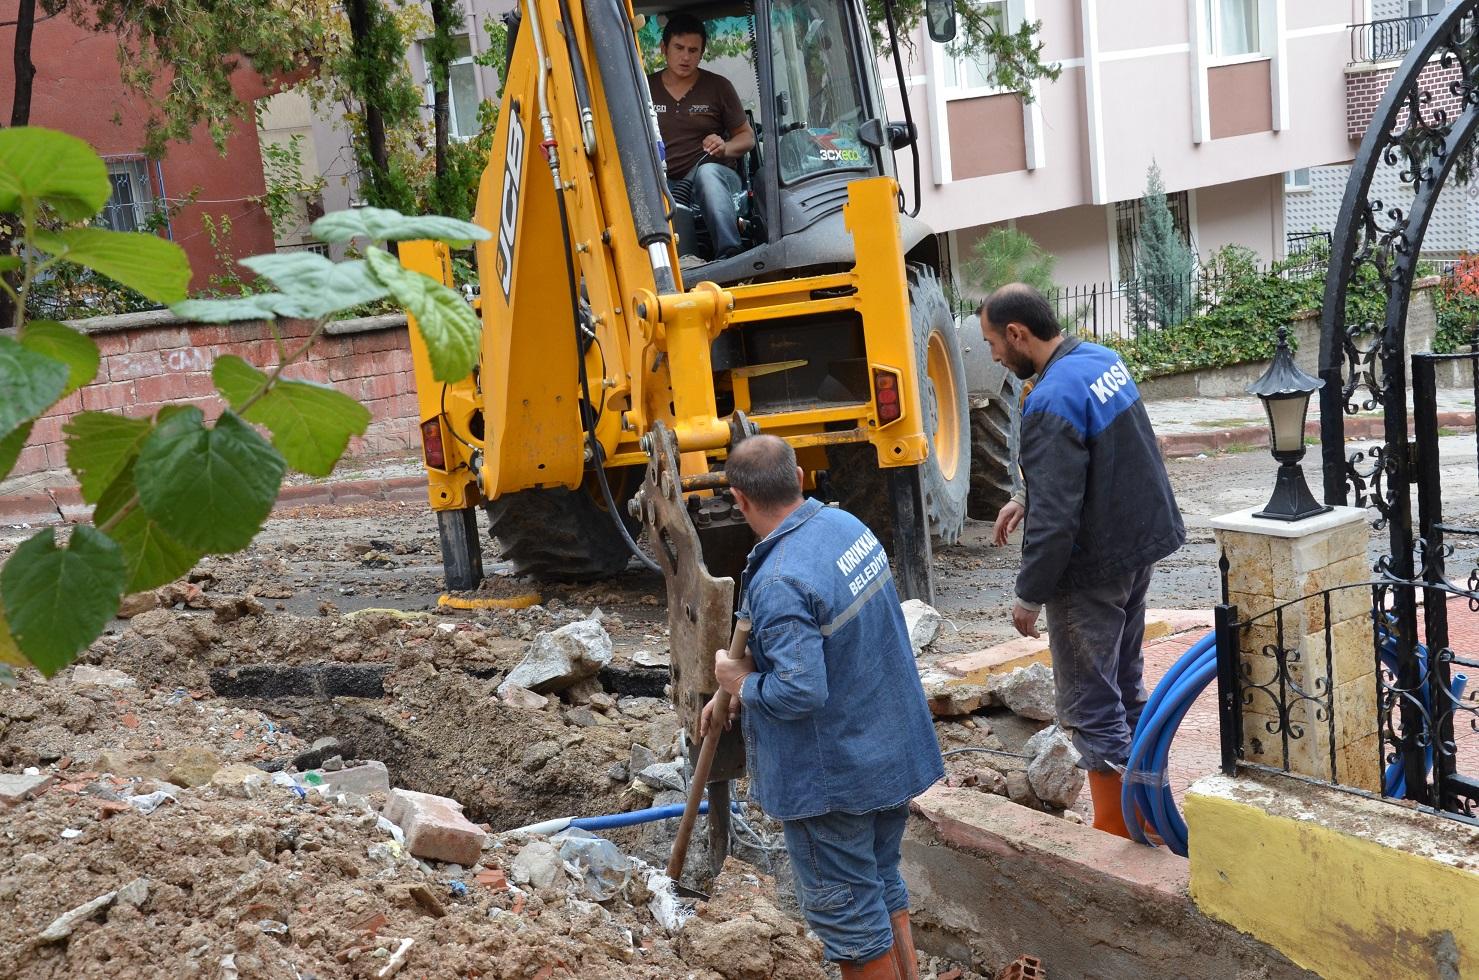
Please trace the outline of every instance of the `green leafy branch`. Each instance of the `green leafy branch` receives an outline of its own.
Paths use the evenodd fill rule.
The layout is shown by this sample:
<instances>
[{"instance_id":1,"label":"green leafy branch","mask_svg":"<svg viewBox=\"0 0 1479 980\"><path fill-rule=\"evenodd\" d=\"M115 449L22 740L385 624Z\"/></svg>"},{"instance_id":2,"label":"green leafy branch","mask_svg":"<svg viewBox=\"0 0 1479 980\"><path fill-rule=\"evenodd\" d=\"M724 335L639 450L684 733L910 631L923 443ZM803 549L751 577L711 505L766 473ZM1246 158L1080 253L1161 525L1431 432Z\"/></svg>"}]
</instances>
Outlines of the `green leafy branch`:
<instances>
[{"instance_id":1,"label":"green leafy branch","mask_svg":"<svg viewBox=\"0 0 1479 980\"><path fill-rule=\"evenodd\" d=\"M114 615L124 594L156 587L183 575L205 554L225 554L247 547L271 511L288 467L315 477L330 474L353 436L365 433L371 413L355 400L327 386L286 378L283 371L306 356L331 317L340 310L390 296L416 320L438 381L466 377L477 357L481 325L464 299L441 283L406 268L383 247L392 240L435 239L456 243L487 238L489 233L469 222L368 208L324 216L311 229L324 242L368 241L363 259L337 263L310 252L257 256L243 261L271 290L222 299L185 299L191 269L177 244L146 234L67 226L93 218L110 196L105 165L85 143L65 134L30 127L0 131L0 211L19 215L18 254L0 256L0 269L20 272L20 286L4 285L16 302L15 338L0 335L0 480L12 470L37 420L65 396L93 382L101 363L98 348L87 335L52 320L25 321L25 297L38 278L63 262L85 266L199 323L266 320L276 342L278 362L266 372L230 354L216 359L211 378L227 407L213 423L195 405L164 405L150 418L84 410L64 425L68 464L92 513L92 523L74 528L63 545L50 527L24 541L0 568L0 664L31 665L51 676L91 643ZM308 337L290 350L275 322L281 316L310 321Z\"/></svg>"}]
</instances>

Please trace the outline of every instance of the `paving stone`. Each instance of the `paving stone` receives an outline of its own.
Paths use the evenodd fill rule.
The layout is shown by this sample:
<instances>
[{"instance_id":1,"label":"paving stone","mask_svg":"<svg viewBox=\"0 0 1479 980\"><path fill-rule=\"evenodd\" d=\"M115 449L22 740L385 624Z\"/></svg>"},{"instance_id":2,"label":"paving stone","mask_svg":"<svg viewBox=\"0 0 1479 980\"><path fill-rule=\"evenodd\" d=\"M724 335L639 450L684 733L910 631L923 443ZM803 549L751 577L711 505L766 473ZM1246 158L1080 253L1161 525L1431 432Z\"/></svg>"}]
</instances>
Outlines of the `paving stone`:
<instances>
[{"instance_id":1,"label":"paving stone","mask_svg":"<svg viewBox=\"0 0 1479 980\"><path fill-rule=\"evenodd\" d=\"M29 775L24 774L0 774L0 804L14 805L43 792L55 781L53 776L42 774Z\"/></svg>"},{"instance_id":2,"label":"paving stone","mask_svg":"<svg viewBox=\"0 0 1479 980\"><path fill-rule=\"evenodd\" d=\"M1012 640L970 654L941 661L938 666L943 670L960 678L965 683L984 683L988 676L1008 673L1033 663L1039 663L1049 667L1052 661L1046 638L1019 637Z\"/></svg>"},{"instance_id":3,"label":"paving stone","mask_svg":"<svg viewBox=\"0 0 1479 980\"><path fill-rule=\"evenodd\" d=\"M406 848L413 856L469 866L479 860L485 833L463 815L461 803L448 798L401 789L391 791L384 815L402 829L406 837Z\"/></svg>"}]
</instances>

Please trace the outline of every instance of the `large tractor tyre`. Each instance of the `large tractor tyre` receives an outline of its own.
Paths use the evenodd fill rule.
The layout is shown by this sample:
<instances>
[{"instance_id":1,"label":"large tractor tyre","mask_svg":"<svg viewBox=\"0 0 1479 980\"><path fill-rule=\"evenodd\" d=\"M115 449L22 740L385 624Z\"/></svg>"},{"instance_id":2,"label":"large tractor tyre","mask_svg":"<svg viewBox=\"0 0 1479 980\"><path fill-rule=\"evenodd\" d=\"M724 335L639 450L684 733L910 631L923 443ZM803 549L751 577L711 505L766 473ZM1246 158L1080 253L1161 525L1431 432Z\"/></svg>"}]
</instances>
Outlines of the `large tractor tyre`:
<instances>
[{"instance_id":1,"label":"large tractor tyre","mask_svg":"<svg viewBox=\"0 0 1479 980\"><path fill-rule=\"evenodd\" d=\"M908 268L911 321L917 364L923 374L920 392L929 453L920 467L921 492L931 536L942 543L955 543L960 537L966 513L971 468L971 444L964 368L957 332L947 303L933 269L913 263ZM883 542L892 541L892 522L887 482L871 445L848 445L829 448L829 482L841 506L865 522Z\"/></svg>"},{"instance_id":2,"label":"large tractor tyre","mask_svg":"<svg viewBox=\"0 0 1479 980\"><path fill-rule=\"evenodd\" d=\"M603 497L594 477L588 476L585 485L574 491L562 488L530 490L507 494L485 505L490 523L490 535L499 544L502 559L510 561L517 573L548 581L581 582L611 577L625 570L633 555L604 505ZM640 484L642 467L632 467L607 473L622 522L634 540L640 532L640 524L626 512L626 504Z\"/></svg>"},{"instance_id":3,"label":"large tractor tyre","mask_svg":"<svg viewBox=\"0 0 1479 980\"><path fill-rule=\"evenodd\" d=\"M971 518L984 521L994 521L1000 509L1010 498L1016 486L1016 454L1020 416L1016 398L1017 386L1011 376L1003 373L1000 382L1000 390L990 395L971 392L970 426L971 430L971 480L967 512Z\"/></svg>"}]
</instances>

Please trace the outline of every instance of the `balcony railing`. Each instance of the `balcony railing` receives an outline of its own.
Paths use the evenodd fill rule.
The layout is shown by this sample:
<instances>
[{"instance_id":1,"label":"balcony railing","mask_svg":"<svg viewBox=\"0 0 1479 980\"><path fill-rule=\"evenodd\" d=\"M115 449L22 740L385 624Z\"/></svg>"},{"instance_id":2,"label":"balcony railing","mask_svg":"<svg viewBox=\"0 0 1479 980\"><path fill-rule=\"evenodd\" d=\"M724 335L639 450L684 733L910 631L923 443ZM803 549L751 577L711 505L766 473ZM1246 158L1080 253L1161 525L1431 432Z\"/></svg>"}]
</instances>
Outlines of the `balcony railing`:
<instances>
[{"instance_id":1,"label":"balcony railing","mask_svg":"<svg viewBox=\"0 0 1479 980\"><path fill-rule=\"evenodd\" d=\"M1411 17L1390 19L1355 25L1350 28L1351 50L1351 64L1400 60L1422 38L1435 14L1426 14Z\"/></svg>"}]
</instances>

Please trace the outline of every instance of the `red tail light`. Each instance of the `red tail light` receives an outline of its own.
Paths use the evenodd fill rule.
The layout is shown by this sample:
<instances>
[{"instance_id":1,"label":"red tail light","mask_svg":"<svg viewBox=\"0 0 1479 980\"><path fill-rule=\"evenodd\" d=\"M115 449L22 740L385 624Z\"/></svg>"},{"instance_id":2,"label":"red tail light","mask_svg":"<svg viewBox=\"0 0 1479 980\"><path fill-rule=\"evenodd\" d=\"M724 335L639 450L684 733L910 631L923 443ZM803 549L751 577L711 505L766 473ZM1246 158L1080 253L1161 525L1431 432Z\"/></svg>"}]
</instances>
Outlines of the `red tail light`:
<instances>
[{"instance_id":1,"label":"red tail light","mask_svg":"<svg viewBox=\"0 0 1479 980\"><path fill-rule=\"evenodd\" d=\"M422 423L420 427L423 443L424 459L427 466L434 469L445 470L446 464L442 433L439 418L433 418Z\"/></svg>"},{"instance_id":2,"label":"red tail light","mask_svg":"<svg viewBox=\"0 0 1479 980\"><path fill-rule=\"evenodd\" d=\"M898 383L898 377L895 373L876 368L873 373L874 378L875 405L880 424L888 424L898 420L902 413Z\"/></svg>"}]
</instances>

